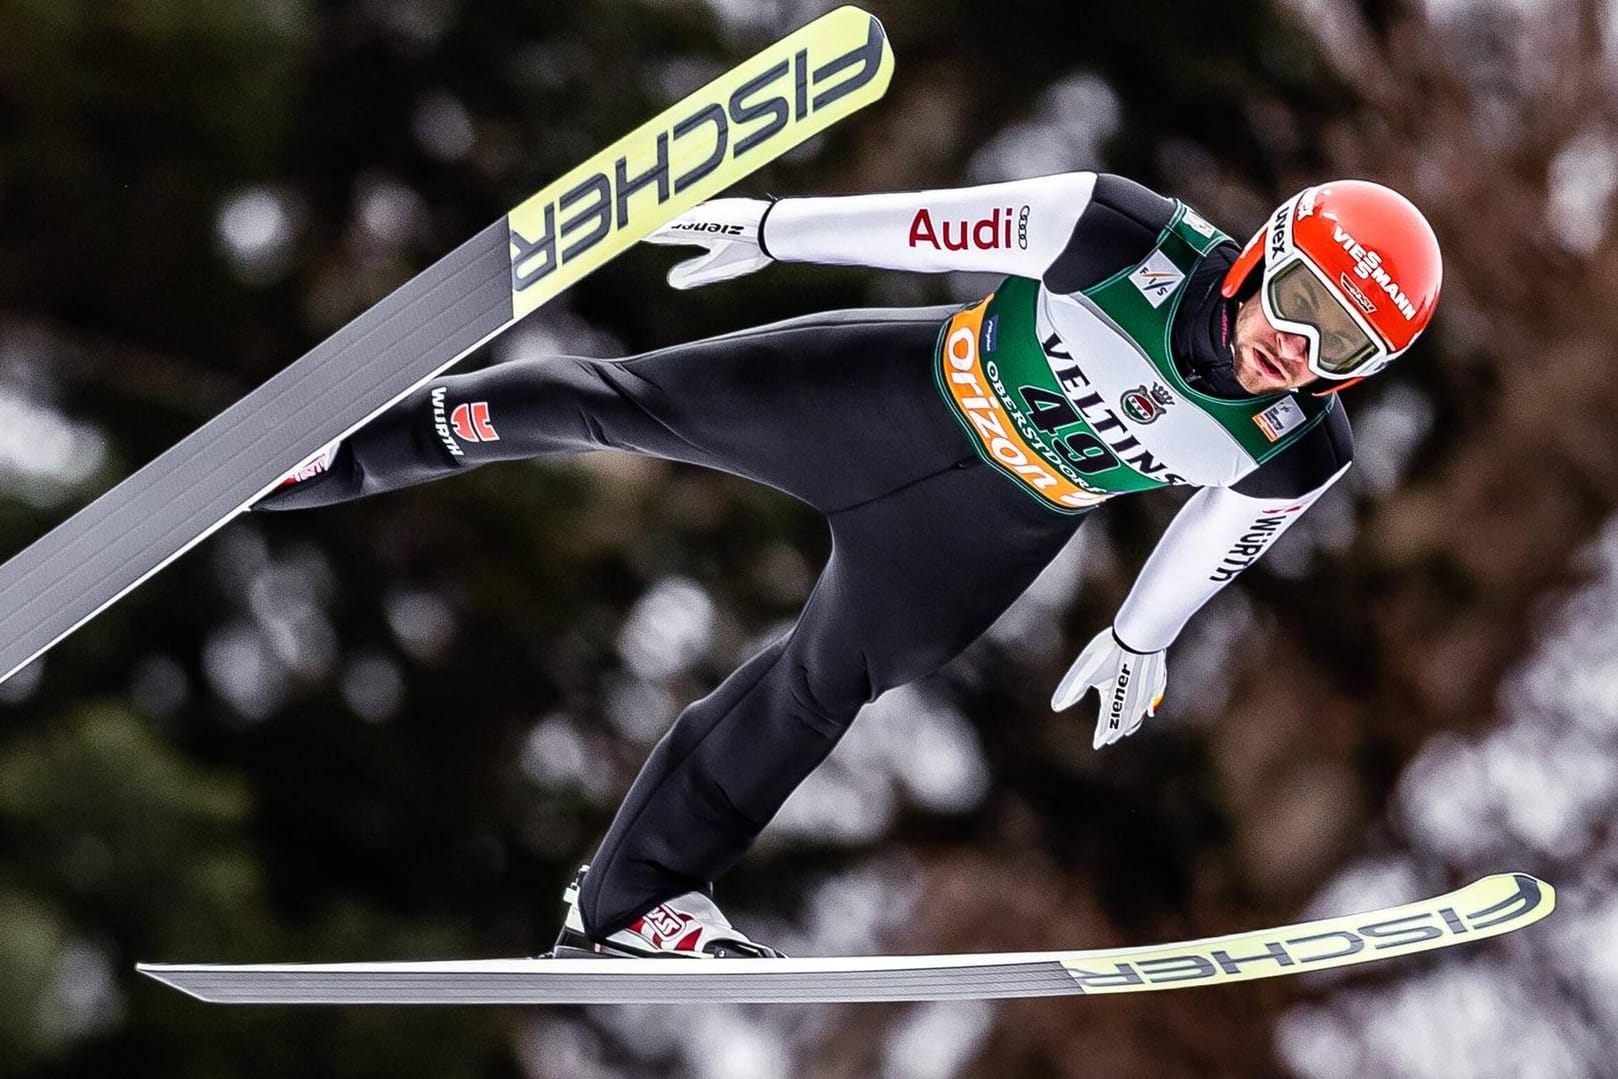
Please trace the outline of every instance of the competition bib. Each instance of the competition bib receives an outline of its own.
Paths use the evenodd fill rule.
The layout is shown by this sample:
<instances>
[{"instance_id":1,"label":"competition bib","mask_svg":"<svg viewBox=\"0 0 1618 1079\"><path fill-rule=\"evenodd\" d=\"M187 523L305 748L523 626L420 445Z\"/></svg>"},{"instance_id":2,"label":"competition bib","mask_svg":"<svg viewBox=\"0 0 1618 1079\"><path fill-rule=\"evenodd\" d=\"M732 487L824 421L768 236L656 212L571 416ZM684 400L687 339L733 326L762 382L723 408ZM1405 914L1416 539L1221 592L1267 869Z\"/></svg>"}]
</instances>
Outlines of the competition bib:
<instances>
[{"instance_id":1,"label":"competition bib","mask_svg":"<svg viewBox=\"0 0 1618 1079\"><path fill-rule=\"evenodd\" d=\"M954 315L942 329L933 368L939 389L981 456L1050 510L1080 514L1112 496L1171 485L1230 486L1303 436L1334 407L1335 399L1287 392L1237 400L1212 397L1185 383L1171 351L1172 326L1189 280L1204 256L1226 237L1182 205L1155 245L1139 262L1076 294L1052 294L1036 280L1011 276L988 298Z\"/></svg>"},{"instance_id":2,"label":"competition bib","mask_svg":"<svg viewBox=\"0 0 1618 1079\"><path fill-rule=\"evenodd\" d=\"M997 361L982 356L985 315L995 297L993 293L979 303L955 315L944 328L936 373L941 387L952 402L985 460L1008 473L1053 508L1066 513L1087 510L1108 496L1085 486L1076 468L1063 455L1019 399L1008 393Z\"/></svg>"}]
</instances>

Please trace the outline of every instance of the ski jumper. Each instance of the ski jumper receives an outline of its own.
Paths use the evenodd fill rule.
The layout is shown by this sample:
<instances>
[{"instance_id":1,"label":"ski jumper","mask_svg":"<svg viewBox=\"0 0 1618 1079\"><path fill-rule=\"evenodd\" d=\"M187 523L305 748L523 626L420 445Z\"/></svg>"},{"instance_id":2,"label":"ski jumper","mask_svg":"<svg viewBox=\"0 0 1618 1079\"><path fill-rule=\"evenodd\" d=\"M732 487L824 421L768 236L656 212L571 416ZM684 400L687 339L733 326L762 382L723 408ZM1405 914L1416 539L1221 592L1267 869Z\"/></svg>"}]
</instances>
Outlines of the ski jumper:
<instances>
[{"instance_id":1,"label":"ski jumper","mask_svg":"<svg viewBox=\"0 0 1618 1079\"><path fill-rule=\"evenodd\" d=\"M705 889L738 860L800 782L823 761L867 701L941 667L985 631L1062 548L1089 509L1112 496L1173 485L1199 487L1159 542L1114 623L1119 638L1138 651L1165 649L1196 610L1264 550L1349 466L1352 440L1341 403L1299 392L1252 398L1231 374L1232 305L1217 289L1238 248L1189 208L1116 176L1070 173L1011 183L917 193L782 200L771 207L760 236L772 258L922 271L979 270L1008 275L990 298L966 308L862 309L809 316L617 360L553 357L437 379L344 442L326 473L270 496L257 509L298 509L374 494L497 461L616 449L718 469L770 485L818 509L829 522L833 550L796 624L678 716L636 779L585 876L579 910L590 933L604 936L673 894Z\"/></svg>"}]
</instances>

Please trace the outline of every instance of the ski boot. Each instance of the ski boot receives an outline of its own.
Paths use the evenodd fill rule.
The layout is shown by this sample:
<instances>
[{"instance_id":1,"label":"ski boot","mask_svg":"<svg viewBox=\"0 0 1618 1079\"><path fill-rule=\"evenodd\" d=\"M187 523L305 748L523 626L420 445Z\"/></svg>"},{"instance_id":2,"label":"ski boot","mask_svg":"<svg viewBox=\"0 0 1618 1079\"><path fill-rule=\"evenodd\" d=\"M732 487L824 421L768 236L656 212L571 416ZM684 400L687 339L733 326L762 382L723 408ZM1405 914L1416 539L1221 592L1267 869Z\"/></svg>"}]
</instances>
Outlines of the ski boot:
<instances>
[{"instance_id":1,"label":"ski boot","mask_svg":"<svg viewBox=\"0 0 1618 1079\"><path fill-rule=\"evenodd\" d=\"M578 909L579 890L589 865L581 867L564 893L566 913L562 929L548 957L555 958L785 958L781 952L753 941L732 926L710 897L698 892L689 892L666 900L641 915L624 928L600 940L592 940L585 931Z\"/></svg>"}]
</instances>

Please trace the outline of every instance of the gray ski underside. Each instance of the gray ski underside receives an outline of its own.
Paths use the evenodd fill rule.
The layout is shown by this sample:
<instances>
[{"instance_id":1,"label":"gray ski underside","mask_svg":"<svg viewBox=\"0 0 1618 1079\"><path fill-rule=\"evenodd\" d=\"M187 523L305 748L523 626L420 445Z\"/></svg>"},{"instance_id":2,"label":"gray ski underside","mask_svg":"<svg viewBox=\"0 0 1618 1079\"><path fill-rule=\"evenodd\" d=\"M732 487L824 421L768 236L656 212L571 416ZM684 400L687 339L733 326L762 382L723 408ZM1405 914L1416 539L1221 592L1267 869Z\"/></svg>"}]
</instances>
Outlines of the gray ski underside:
<instances>
[{"instance_id":1,"label":"gray ski underside","mask_svg":"<svg viewBox=\"0 0 1618 1079\"><path fill-rule=\"evenodd\" d=\"M344 437L512 322L508 228L504 217L441 259L312 350L0 567L0 680L8 676L250 505L287 472L328 443Z\"/></svg>"},{"instance_id":2,"label":"gray ski underside","mask_svg":"<svg viewBox=\"0 0 1618 1079\"><path fill-rule=\"evenodd\" d=\"M223 1003L351 1004L470 1004L751 1002L929 1000L1149 991L1235 982L1372 962L1483 940L1532 925L1555 910L1555 889L1527 873L1496 873L1447 894L1383 909L1192 941L1084 951L767 959L527 959L284 965L140 965L139 971L202 1000Z\"/></svg>"},{"instance_id":3,"label":"gray ski underside","mask_svg":"<svg viewBox=\"0 0 1618 1079\"><path fill-rule=\"evenodd\" d=\"M689 960L675 959L546 959L252 967L142 965L139 971L202 1000L215 1003L388 1004L689 1003L693 1001L745 1003L905 1001L1001 998L1083 993L1079 983L1053 958L1001 955L976 963L971 956L840 959Z\"/></svg>"}]
</instances>

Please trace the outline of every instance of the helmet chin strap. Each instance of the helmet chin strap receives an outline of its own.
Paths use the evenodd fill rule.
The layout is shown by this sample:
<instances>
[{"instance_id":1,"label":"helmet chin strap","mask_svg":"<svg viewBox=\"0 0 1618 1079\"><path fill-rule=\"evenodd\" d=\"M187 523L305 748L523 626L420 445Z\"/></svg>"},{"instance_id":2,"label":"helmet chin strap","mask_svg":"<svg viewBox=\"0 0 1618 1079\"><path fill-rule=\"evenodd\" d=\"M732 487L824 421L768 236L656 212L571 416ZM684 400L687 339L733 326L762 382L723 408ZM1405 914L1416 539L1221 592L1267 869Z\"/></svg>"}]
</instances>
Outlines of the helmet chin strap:
<instances>
[{"instance_id":1,"label":"helmet chin strap","mask_svg":"<svg viewBox=\"0 0 1618 1079\"><path fill-rule=\"evenodd\" d=\"M1352 386L1364 381L1369 376L1361 376L1332 382L1330 389L1317 390L1313 392L1312 396L1319 397L1326 397L1334 395Z\"/></svg>"}]
</instances>

